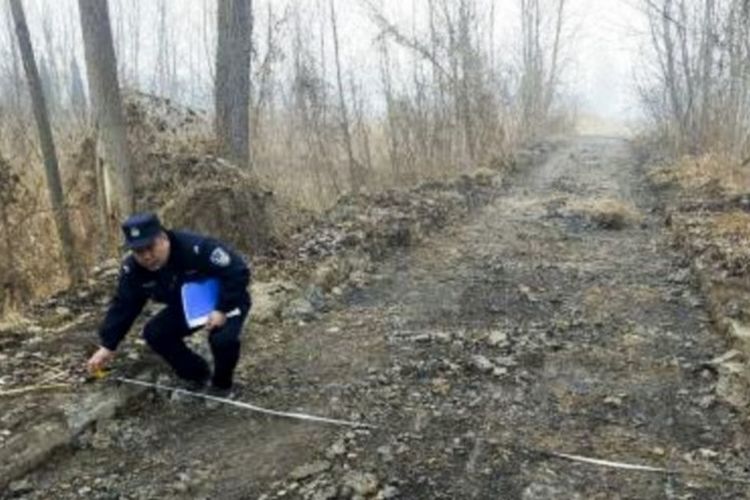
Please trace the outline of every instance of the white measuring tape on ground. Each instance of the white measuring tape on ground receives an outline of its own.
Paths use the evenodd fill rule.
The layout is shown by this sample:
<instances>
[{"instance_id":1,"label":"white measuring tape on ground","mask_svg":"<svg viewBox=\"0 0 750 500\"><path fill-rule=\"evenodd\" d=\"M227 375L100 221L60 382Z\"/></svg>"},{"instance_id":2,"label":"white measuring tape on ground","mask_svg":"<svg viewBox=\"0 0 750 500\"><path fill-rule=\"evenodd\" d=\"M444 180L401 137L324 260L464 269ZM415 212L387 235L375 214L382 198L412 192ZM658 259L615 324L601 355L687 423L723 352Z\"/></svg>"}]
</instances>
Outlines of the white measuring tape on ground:
<instances>
[{"instance_id":1,"label":"white measuring tape on ground","mask_svg":"<svg viewBox=\"0 0 750 500\"><path fill-rule=\"evenodd\" d=\"M628 470L641 471L645 472L664 473L668 474L674 472L664 468L624 463L586 457L555 452L547 452L547 453L556 457L578 462L587 463L600 466Z\"/></svg>"},{"instance_id":2,"label":"white measuring tape on ground","mask_svg":"<svg viewBox=\"0 0 750 500\"><path fill-rule=\"evenodd\" d=\"M544 453L559 458L571 461L590 464L598 466L623 470L628 470L682 476L691 476L711 479L719 481L742 484L750 484L750 479L726 476L718 474L672 470L666 468L624 463L562 453L549 451L541 451Z\"/></svg>"},{"instance_id":3,"label":"white measuring tape on ground","mask_svg":"<svg viewBox=\"0 0 750 500\"><path fill-rule=\"evenodd\" d=\"M323 417L300 413L289 412L285 412L263 408L248 403L191 391L184 389L162 385L160 384L122 377L114 377L111 379L124 383L164 390L187 395L198 398L217 402L269 415L300 420L318 422L350 427L375 429L376 426L364 423Z\"/></svg>"}]
</instances>

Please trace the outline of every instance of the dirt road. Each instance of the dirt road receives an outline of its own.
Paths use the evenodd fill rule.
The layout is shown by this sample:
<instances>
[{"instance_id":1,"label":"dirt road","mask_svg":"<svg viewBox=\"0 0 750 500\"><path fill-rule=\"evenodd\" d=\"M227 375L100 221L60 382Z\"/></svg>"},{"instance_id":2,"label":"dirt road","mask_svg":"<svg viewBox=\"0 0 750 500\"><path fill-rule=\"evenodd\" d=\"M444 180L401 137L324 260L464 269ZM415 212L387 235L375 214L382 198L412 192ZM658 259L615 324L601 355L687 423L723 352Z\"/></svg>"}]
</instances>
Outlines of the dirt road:
<instances>
[{"instance_id":1,"label":"dirt road","mask_svg":"<svg viewBox=\"0 0 750 500\"><path fill-rule=\"evenodd\" d=\"M355 430L262 417L250 413L151 395L126 413L85 435L75 450L63 453L30 476L16 494L30 498L323 498L490 499L750 499L750 487L716 477L750 477L746 420L715 397L716 372L706 363L728 350L722 339L712 333L704 306L683 259L670 250L665 229L643 174L624 140L583 136L565 143L546 163L514 175L498 192L496 200L466 222L383 262L367 287L348 291L322 320L308 324L257 330L248 344L238 376L244 384L239 398L264 406L365 421L379 426L374 431ZM551 451L690 472L690 476L616 470L554 458ZM601 217L601 207L626 207L626 218Z\"/></svg>"}]
</instances>

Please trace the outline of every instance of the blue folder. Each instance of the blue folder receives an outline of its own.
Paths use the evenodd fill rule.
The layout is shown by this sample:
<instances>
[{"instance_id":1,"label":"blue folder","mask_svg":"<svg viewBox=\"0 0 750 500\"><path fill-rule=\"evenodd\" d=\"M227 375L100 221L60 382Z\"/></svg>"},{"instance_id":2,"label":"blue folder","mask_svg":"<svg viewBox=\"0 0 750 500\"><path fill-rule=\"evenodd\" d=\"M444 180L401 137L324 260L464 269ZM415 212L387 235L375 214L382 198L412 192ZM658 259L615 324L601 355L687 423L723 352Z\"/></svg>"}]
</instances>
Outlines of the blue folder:
<instances>
[{"instance_id":1,"label":"blue folder","mask_svg":"<svg viewBox=\"0 0 750 500\"><path fill-rule=\"evenodd\" d=\"M219 295L219 281L213 277L205 280L188 282L183 285L181 290L183 310L187 324L190 328L194 328L202 326L206 323L211 312L215 311Z\"/></svg>"},{"instance_id":2,"label":"blue folder","mask_svg":"<svg viewBox=\"0 0 750 500\"><path fill-rule=\"evenodd\" d=\"M205 325L210 315L216 308L219 297L220 285L218 279L214 278L209 278L204 280L188 282L183 285L181 291L182 303L186 321L189 328L196 328ZM227 318L237 316L241 313L238 307L233 310L225 314Z\"/></svg>"}]
</instances>

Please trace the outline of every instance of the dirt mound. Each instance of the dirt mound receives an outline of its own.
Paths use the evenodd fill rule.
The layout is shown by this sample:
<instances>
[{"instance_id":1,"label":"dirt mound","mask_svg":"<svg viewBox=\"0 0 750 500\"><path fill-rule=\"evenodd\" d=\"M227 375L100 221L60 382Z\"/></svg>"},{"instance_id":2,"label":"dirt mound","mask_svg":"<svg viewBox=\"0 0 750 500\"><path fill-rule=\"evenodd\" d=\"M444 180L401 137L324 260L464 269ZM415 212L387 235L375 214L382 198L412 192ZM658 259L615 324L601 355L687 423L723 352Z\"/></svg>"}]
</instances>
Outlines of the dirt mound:
<instances>
[{"instance_id":1,"label":"dirt mound","mask_svg":"<svg viewBox=\"0 0 750 500\"><path fill-rule=\"evenodd\" d=\"M293 204L279 199L263 182L248 172L215 155L210 123L205 113L175 106L167 100L143 94L129 94L125 106L134 161L137 211L158 211L168 227L185 228L210 234L229 242L241 251L252 256L274 254L305 217L304 212Z\"/></svg>"},{"instance_id":2,"label":"dirt mound","mask_svg":"<svg viewBox=\"0 0 750 500\"><path fill-rule=\"evenodd\" d=\"M200 151L204 153L215 152L215 143L213 139L211 122L206 112L176 105L169 100L140 92L128 92L122 97L132 154L136 160L151 153L163 151L175 152Z\"/></svg>"},{"instance_id":3,"label":"dirt mound","mask_svg":"<svg viewBox=\"0 0 750 500\"><path fill-rule=\"evenodd\" d=\"M249 255L272 255L278 253L304 216L303 211L279 200L272 191L251 176L221 159L209 156L201 157L170 158L174 174L167 183L173 182L167 196L158 204L165 223L172 227L181 227L216 236L230 242ZM181 185L180 179L190 179ZM159 190L151 190L158 196Z\"/></svg>"},{"instance_id":4,"label":"dirt mound","mask_svg":"<svg viewBox=\"0 0 750 500\"><path fill-rule=\"evenodd\" d=\"M492 185L494 172L480 170L471 175L463 175L450 182L429 182L412 189L397 190L393 189L377 193L345 196L310 228L294 236L292 243L297 258L303 261L315 260L339 254L347 249L359 248L376 260L388 254L393 248L411 246L432 232L463 216L468 212L487 203L491 198L493 192Z\"/></svg>"}]
</instances>

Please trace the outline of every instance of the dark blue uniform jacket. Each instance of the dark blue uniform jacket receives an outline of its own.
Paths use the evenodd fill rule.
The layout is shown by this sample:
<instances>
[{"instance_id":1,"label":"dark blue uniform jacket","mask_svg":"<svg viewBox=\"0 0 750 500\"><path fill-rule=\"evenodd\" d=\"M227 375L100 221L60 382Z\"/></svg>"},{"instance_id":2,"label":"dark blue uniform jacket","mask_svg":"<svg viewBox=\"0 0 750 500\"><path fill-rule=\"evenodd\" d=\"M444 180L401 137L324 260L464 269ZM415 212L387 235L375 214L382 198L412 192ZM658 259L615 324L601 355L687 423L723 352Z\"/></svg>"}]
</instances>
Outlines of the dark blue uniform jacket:
<instances>
[{"instance_id":1,"label":"dark blue uniform jacket","mask_svg":"<svg viewBox=\"0 0 750 500\"><path fill-rule=\"evenodd\" d=\"M217 240L183 231L166 231L170 241L170 256L165 266L154 272L148 270L139 265L131 254L124 260L120 274L118 287L99 333L101 345L114 351L149 299L166 304L170 307L181 307L181 285L186 282L208 277L216 277L220 283L220 294L217 309L226 313L238 307L250 308L250 297L247 289L250 281L250 270L243 257Z\"/></svg>"}]
</instances>

